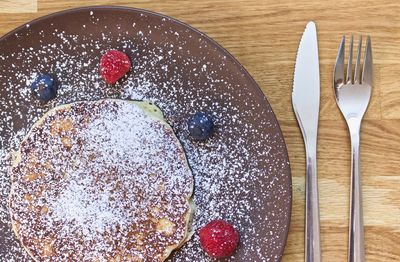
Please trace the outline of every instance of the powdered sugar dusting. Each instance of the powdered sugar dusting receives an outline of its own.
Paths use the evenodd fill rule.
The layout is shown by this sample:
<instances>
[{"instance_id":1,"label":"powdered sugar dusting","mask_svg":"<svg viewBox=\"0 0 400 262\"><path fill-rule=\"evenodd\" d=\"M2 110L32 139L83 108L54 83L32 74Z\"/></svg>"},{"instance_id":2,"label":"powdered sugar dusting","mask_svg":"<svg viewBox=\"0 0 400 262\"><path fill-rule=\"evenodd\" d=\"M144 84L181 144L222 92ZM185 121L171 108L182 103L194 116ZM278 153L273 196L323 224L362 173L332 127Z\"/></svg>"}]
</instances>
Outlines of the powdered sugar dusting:
<instances>
[{"instance_id":1,"label":"powdered sugar dusting","mask_svg":"<svg viewBox=\"0 0 400 262\"><path fill-rule=\"evenodd\" d=\"M21 145L21 162L12 168L11 175L14 180L10 197L10 207L12 219L16 222L21 241L37 260L66 261L86 261L92 259L107 261L111 258L118 257L124 262L140 256L147 261L160 261L168 251L170 246L177 246L185 240L187 233L190 208L189 199L193 189L193 178L182 149L170 128L159 119L146 114L131 102L119 100L106 100L97 102L73 104L69 109L57 108L47 115L42 124L34 127L27 138ZM171 229L166 233L162 223L167 223Z\"/></svg>"},{"instance_id":2,"label":"powdered sugar dusting","mask_svg":"<svg viewBox=\"0 0 400 262\"><path fill-rule=\"evenodd\" d=\"M279 261L287 231L290 211L290 172L282 136L270 108L245 72L225 53L207 39L181 25L172 27L169 18L156 18L147 13L121 13L117 22L109 20L107 13L101 10L88 10L86 14L85 29L86 34L82 35L71 29L60 29L57 21L45 32L35 32L38 44L31 51L29 46L24 45L3 56L0 48L0 60L7 61L12 58L14 66L7 64L0 65L6 74L0 76L0 117L1 145L3 157L13 148L17 148L20 140L32 123L45 112L56 105L82 100L95 100L106 97L147 100L159 106L181 142L184 148L195 179L195 193L194 198L197 208L194 220L194 226L196 230L212 219L226 219L238 229L241 235L241 244L237 253L230 261ZM110 48L126 52L132 60L133 68L129 75L114 87L107 86L98 76L98 64L100 55ZM47 105L40 105L30 95L28 85L40 72L54 72L62 85L58 98ZM206 111L212 115L216 124L216 131L213 137L205 142L199 142L191 139L186 129L186 118L195 111ZM8 237L0 242L0 253L4 255L5 261L11 261L12 257L22 262L28 258L23 252L18 252L19 248L9 226L6 206L0 206L0 221ZM193 238L171 258L175 261L211 261L200 248L197 233ZM5 174L0 182L2 200L6 199L9 189L9 179ZM32 37L35 26L31 25L30 30L24 33ZM7 161L2 158L1 166L6 166ZM8 243L4 249L1 242ZM5 169L0 167L3 174Z\"/></svg>"},{"instance_id":3,"label":"powdered sugar dusting","mask_svg":"<svg viewBox=\"0 0 400 262\"><path fill-rule=\"evenodd\" d=\"M92 194L87 191L87 188L91 186L86 179L82 179L79 184L75 181L70 181L59 197L51 204L50 209L54 211L54 217L62 218L68 221L74 221L76 227L81 229L84 237L91 237L91 231L102 234L106 231L105 225L111 225L121 223L123 224L121 212L117 212L109 207L110 189Z\"/></svg>"}]
</instances>

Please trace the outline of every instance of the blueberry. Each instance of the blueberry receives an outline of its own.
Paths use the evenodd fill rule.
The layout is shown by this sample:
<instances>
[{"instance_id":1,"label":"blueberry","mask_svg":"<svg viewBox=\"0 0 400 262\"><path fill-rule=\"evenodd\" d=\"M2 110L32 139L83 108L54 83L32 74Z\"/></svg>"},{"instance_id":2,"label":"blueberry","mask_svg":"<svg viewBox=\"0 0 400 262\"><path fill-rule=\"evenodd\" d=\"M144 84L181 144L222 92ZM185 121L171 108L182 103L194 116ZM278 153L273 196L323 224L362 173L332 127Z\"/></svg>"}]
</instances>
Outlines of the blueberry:
<instances>
[{"instance_id":1,"label":"blueberry","mask_svg":"<svg viewBox=\"0 0 400 262\"><path fill-rule=\"evenodd\" d=\"M57 86L56 82L52 76L47 74L42 74L44 75L39 75L36 79L31 85L31 89L38 99L45 102L55 98L57 94Z\"/></svg>"},{"instance_id":2,"label":"blueberry","mask_svg":"<svg viewBox=\"0 0 400 262\"><path fill-rule=\"evenodd\" d=\"M187 123L189 132L193 138L200 140L204 140L210 137L214 128L214 124L212 120L211 116L203 112L197 112L189 118Z\"/></svg>"}]
</instances>

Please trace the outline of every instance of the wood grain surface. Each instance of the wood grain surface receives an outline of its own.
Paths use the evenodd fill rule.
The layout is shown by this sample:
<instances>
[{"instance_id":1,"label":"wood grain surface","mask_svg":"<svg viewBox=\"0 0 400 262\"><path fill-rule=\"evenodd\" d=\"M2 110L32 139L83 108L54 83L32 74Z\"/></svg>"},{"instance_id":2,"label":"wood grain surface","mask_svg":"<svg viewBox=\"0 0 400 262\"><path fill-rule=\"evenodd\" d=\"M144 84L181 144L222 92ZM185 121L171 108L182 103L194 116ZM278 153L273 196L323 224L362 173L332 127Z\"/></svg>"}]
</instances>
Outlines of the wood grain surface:
<instances>
[{"instance_id":1,"label":"wood grain surface","mask_svg":"<svg viewBox=\"0 0 400 262\"><path fill-rule=\"evenodd\" d=\"M193 26L213 38L235 56L251 74L264 91L278 118L286 140L291 162L293 179L293 207L291 227L283 261L302 261L304 248L304 189L305 159L303 143L291 106L291 92L295 57L300 37L307 22L312 19L317 23L320 55L321 87L321 104L318 146L318 163L323 261L345 261L347 256L349 199L350 143L346 125L335 103L332 88L332 71L341 35L371 35L373 50L375 81L372 100L362 125L361 145L363 196L365 227L366 261L400 261L400 139L400 2L384 0L312 0L306 1L284 0L212 0L174 1L128 0L124 1L60 0L38 0L36 13L26 9L24 13L0 14L0 36L29 20L60 10L86 5L100 5L107 4L128 6L147 9L174 17Z\"/></svg>"},{"instance_id":2,"label":"wood grain surface","mask_svg":"<svg viewBox=\"0 0 400 262\"><path fill-rule=\"evenodd\" d=\"M37 12L37 0L0 0L0 13L33 13Z\"/></svg>"}]
</instances>

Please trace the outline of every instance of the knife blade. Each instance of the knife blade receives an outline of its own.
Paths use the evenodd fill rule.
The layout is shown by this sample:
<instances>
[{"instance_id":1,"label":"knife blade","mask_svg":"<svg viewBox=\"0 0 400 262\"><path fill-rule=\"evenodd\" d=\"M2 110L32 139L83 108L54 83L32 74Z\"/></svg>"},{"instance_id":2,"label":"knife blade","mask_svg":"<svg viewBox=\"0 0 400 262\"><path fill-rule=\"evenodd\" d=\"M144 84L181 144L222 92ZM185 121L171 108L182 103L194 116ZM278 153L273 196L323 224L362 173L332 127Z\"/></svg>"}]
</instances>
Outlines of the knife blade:
<instances>
[{"instance_id":1,"label":"knife blade","mask_svg":"<svg viewBox=\"0 0 400 262\"><path fill-rule=\"evenodd\" d=\"M306 159L306 186L305 191L306 197L305 220L305 262L317 262L321 261L320 238L319 213L318 193L317 172L317 141L320 95L320 83L319 68L318 47L316 26L314 22L309 22L306 27L302 36L297 53L293 83L292 102L293 108L305 143Z\"/></svg>"}]
</instances>

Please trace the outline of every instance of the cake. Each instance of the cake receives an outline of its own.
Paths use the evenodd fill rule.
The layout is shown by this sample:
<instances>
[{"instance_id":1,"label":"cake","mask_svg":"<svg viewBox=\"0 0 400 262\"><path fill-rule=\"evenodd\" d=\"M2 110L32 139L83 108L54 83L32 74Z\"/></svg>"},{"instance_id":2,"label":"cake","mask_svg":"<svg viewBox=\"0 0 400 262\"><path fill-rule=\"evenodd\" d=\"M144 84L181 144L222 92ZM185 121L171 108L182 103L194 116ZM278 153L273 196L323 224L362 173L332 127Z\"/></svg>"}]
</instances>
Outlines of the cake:
<instances>
[{"instance_id":1,"label":"cake","mask_svg":"<svg viewBox=\"0 0 400 262\"><path fill-rule=\"evenodd\" d=\"M18 152L14 154L13 165L9 170L12 180L12 186L9 198L9 206L14 231L24 247L35 261L163 261L176 249L183 245L191 236L191 218L193 211L192 197L194 180L183 149L172 129L164 119L159 108L147 102L106 99L92 102L84 101L56 107L45 114L32 128L21 144Z\"/></svg>"}]
</instances>

